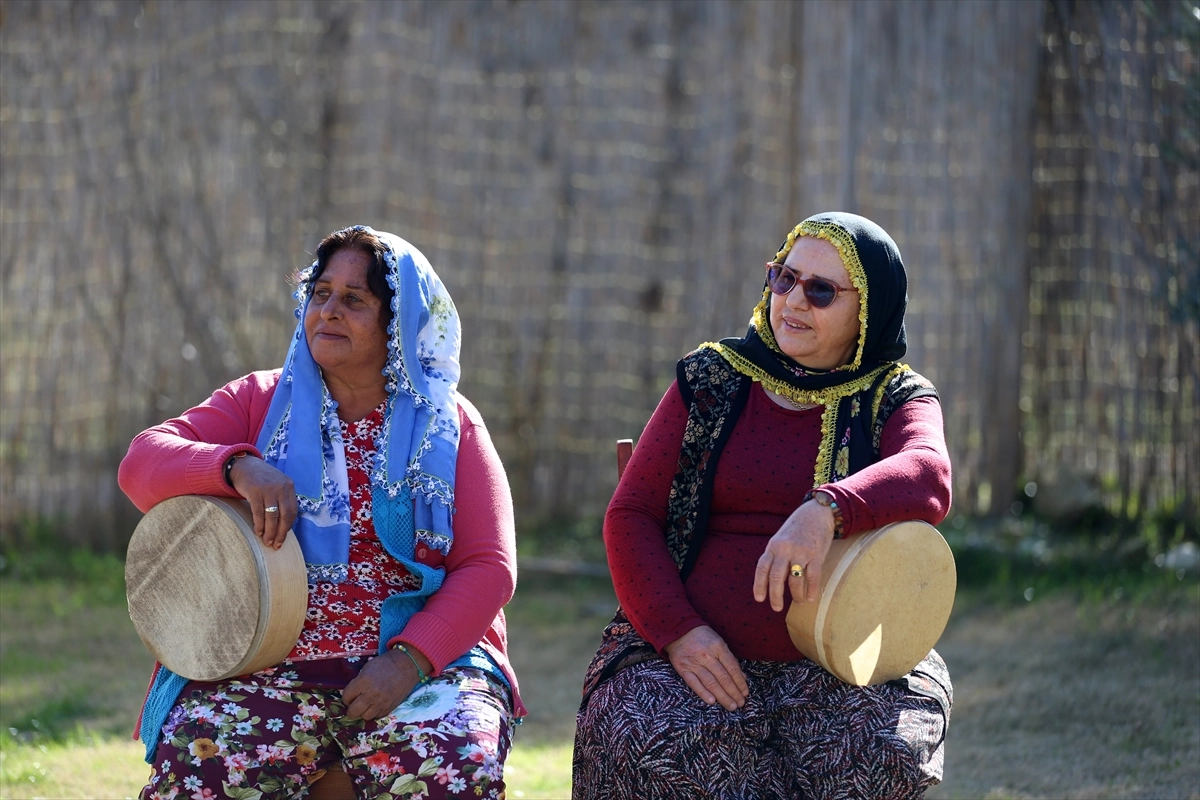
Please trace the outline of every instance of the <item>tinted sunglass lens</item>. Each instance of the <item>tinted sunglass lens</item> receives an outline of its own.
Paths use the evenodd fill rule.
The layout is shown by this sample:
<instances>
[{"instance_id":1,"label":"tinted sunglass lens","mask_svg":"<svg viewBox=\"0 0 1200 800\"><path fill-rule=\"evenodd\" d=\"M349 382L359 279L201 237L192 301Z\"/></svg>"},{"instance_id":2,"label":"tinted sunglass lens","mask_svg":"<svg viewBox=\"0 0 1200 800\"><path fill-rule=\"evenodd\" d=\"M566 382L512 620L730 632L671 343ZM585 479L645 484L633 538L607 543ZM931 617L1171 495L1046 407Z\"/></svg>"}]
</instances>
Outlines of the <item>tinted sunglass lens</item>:
<instances>
[{"instance_id":1,"label":"tinted sunglass lens","mask_svg":"<svg viewBox=\"0 0 1200 800\"><path fill-rule=\"evenodd\" d=\"M833 303L837 295L837 287L821 278L809 278L804 285L804 293L806 298L811 305L818 308L826 308Z\"/></svg>"},{"instance_id":2,"label":"tinted sunglass lens","mask_svg":"<svg viewBox=\"0 0 1200 800\"><path fill-rule=\"evenodd\" d=\"M769 286L774 293L781 295L785 295L792 289L795 284L795 279L789 272L778 266L773 266L768 269L767 278Z\"/></svg>"}]
</instances>

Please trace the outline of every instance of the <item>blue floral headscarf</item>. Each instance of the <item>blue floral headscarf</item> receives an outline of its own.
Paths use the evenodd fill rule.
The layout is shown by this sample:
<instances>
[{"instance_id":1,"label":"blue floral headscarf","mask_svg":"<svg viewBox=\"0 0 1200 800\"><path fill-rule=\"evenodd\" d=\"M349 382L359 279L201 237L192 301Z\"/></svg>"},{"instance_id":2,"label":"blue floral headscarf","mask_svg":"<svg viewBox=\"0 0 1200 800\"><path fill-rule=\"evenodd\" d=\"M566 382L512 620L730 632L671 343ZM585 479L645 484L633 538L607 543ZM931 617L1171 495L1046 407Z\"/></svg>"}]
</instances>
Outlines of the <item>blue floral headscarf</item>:
<instances>
[{"instance_id":1,"label":"blue floral headscarf","mask_svg":"<svg viewBox=\"0 0 1200 800\"><path fill-rule=\"evenodd\" d=\"M409 243L392 234L357 226L350 229L373 233L383 245L386 280L392 291L387 362L383 369L387 392L384 431L371 472L372 521L384 548L421 580L420 588L398 592L387 598L380 611L380 653L442 582L445 568L434 568L412 559L417 540L447 555L453 542L452 523L456 464L460 435L457 404L461 331L457 313L449 294L423 255ZM303 325L317 262L302 271L296 294L298 324L256 445L265 459L293 479L301 513L293 528L307 563L309 581L343 582L348 576L350 525L347 471L336 406L309 351ZM138 724L147 763L153 763L159 735L187 680L160 665L156 672ZM486 654L477 646L451 665L478 667L506 679Z\"/></svg>"},{"instance_id":2,"label":"blue floral headscarf","mask_svg":"<svg viewBox=\"0 0 1200 800\"><path fill-rule=\"evenodd\" d=\"M386 279L393 292L388 338L388 360L381 373L386 377L387 400L384 430L371 471L373 514L378 535L385 539L383 527L391 499L401 512L416 497L413 522L416 540L446 555L453 541L452 522L456 463L460 434L457 401L461 331L457 312L448 292L422 253L409 243L392 234L357 225L351 229L374 234L382 244ZM316 261L301 273L296 293L298 323L257 444L265 459L294 480L301 514L293 529L304 553L310 580L342 581L347 577L350 535L349 497L345 459L336 406L309 351L304 329L304 317L317 265Z\"/></svg>"}]
</instances>

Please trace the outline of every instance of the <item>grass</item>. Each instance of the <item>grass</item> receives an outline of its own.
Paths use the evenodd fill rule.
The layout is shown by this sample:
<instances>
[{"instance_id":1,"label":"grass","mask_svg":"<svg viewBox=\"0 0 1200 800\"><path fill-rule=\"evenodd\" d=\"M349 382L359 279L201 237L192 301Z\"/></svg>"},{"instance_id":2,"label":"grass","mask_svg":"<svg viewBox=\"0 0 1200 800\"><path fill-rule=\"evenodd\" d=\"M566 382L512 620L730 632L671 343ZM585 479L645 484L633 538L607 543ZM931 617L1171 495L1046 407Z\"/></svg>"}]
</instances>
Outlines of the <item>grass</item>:
<instances>
[{"instance_id":1,"label":"grass","mask_svg":"<svg viewBox=\"0 0 1200 800\"><path fill-rule=\"evenodd\" d=\"M98 799L136 797L146 778L146 766L141 759L142 749L140 743L114 738L83 738L38 745L21 744L10 737L0 737L0 796L8 800L20 800L36 798L91 798ZM527 745L517 742L506 765L508 797L544 800L570 797L571 743L567 741L556 744Z\"/></svg>"},{"instance_id":2,"label":"grass","mask_svg":"<svg viewBox=\"0 0 1200 800\"><path fill-rule=\"evenodd\" d=\"M541 744L525 744L518 740L513 749L505 768L508 797L552 800L570 797L572 749L572 744L570 740Z\"/></svg>"},{"instance_id":3,"label":"grass","mask_svg":"<svg viewBox=\"0 0 1200 800\"><path fill-rule=\"evenodd\" d=\"M95 800L136 797L148 773L141 756L141 745L128 739L111 736L92 736L82 733L39 744L19 741L5 732L0 738L0 796L8 800L22 800L26 798L91 798Z\"/></svg>"},{"instance_id":4,"label":"grass","mask_svg":"<svg viewBox=\"0 0 1200 800\"><path fill-rule=\"evenodd\" d=\"M135 798L148 775L141 744L129 739L153 661L146 652L128 618L123 592L112 589L123 584L123 566L116 558L79 556L73 559L30 558L19 570L5 569L0 584L0 798ZM509 798L564 798L570 795L571 739L581 676L616 601L605 580L523 579L521 591L507 610L514 666L523 681L522 694L533 711L518 728L508 766Z\"/></svg>"},{"instance_id":5,"label":"grass","mask_svg":"<svg viewBox=\"0 0 1200 800\"><path fill-rule=\"evenodd\" d=\"M113 737L72 736L63 740L39 744L22 743L6 734L0 736L0 797L10 800L41 798L91 798L95 800L136 797L147 776L140 743ZM555 744L525 744L518 741L506 765L508 797L544 800L570 797L571 742L566 741Z\"/></svg>"},{"instance_id":6,"label":"grass","mask_svg":"<svg viewBox=\"0 0 1200 800\"><path fill-rule=\"evenodd\" d=\"M1122 600L1134 603L1163 603L1195 589L1197 573L1162 569L1149 557L1145 541L1134 533L1091 535L1053 530L1032 518L1016 519L1008 518L984 523L967 522L961 517L942 526L942 532L954 552L959 591L967 602L1006 606L1030 601L1033 597L1066 596L1088 605Z\"/></svg>"},{"instance_id":7,"label":"grass","mask_svg":"<svg viewBox=\"0 0 1200 800\"><path fill-rule=\"evenodd\" d=\"M130 731L153 661L134 632L123 602L97 602L94 587L72 585L57 579L35 582L0 580L0 612L3 618L0 641L0 729L20 740L41 744L69 740L79 725L96 734L121 735Z\"/></svg>"},{"instance_id":8,"label":"grass","mask_svg":"<svg viewBox=\"0 0 1200 800\"><path fill-rule=\"evenodd\" d=\"M7 551L0 567L0 798L134 798L147 775L140 744L128 739L153 662L134 632L124 605L122 564L115 558L81 552L67 554L38 548L34 553ZM1077 650L1096 664L1123 654L1122 632L1144 617L1165 620L1195 616L1200 606L1200 585L1191 574L1180 580L1175 575L1129 559L1089 559L1068 555L1069 547L1043 549L980 547L952 528L947 536L956 552L960 590L953 619L1023 620L1034 632L1046 624L1038 617L1071 615L1088 638ZM564 798L570 795L571 741L581 678L616 603L607 580L523 574L518 594L507 609L511 655L530 714L517 730L508 766L509 798ZM1158 636L1143 636L1144 663L1167 670L1181 658L1171 636L1173 628ZM1125 732L1105 745L1114 754L1137 750L1158 737L1153 727ZM1172 705L1170 730L1194 728L1195 702ZM980 673L962 669L963 713L969 714L970 680L981 681ZM986 734L979 737L979 753L986 755L998 747ZM963 751L970 742L963 720L956 731ZM981 703L991 685L983 680L974 690ZM992 796L1031 796L1015 789ZM1094 703L1109 696L1097 684ZM977 651L989 643L982 635ZM1078 676L1092 668L1081 664Z\"/></svg>"}]
</instances>

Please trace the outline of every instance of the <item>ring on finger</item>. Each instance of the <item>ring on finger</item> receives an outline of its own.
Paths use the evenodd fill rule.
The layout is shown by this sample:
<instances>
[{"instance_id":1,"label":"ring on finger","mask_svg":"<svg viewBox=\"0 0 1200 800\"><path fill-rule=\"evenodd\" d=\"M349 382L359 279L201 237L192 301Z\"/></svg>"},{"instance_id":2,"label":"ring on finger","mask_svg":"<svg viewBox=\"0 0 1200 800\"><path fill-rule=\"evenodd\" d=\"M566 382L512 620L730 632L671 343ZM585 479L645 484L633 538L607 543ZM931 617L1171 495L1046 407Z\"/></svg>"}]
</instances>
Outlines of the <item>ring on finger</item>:
<instances>
[{"instance_id":1,"label":"ring on finger","mask_svg":"<svg viewBox=\"0 0 1200 800\"><path fill-rule=\"evenodd\" d=\"M279 514L279 506L268 506L264 508L264 512L268 514Z\"/></svg>"},{"instance_id":2,"label":"ring on finger","mask_svg":"<svg viewBox=\"0 0 1200 800\"><path fill-rule=\"evenodd\" d=\"M804 567L799 564L793 564L790 569L790 573L792 577L797 578L802 578L804 574Z\"/></svg>"}]
</instances>

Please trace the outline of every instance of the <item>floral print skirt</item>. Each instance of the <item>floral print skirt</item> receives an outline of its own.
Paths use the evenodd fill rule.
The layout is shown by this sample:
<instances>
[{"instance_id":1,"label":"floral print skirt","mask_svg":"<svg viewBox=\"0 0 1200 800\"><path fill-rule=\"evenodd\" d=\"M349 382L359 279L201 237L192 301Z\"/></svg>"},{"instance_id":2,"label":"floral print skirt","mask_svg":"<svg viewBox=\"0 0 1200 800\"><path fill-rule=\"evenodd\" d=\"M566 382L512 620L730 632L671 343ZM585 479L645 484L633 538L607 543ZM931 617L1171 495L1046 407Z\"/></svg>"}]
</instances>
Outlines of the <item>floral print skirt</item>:
<instances>
[{"instance_id":1,"label":"floral print skirt","mask_svg":"<svg viewBox=\"0 0 1200 800\"><path fill-rule=\"evenodd\" d=\"M665 660L657 658L626 668L599 685L578 714L574 754L573 797L579 800L668 800L672 798L724 798L741 800L777 798L921 798L929 786L941 781L945 738L952 701L952 689L944 662L934 651L910 673L897 681L863 688L846 684L812 661L777 662L740 660L751 693L744 707L734 712L703 703Z\"/></svg>"},{"instance_id":2,"label":"floral print skirt","mask_svg":"<svg viewBox=\"0 0 1200 800\"><path fill-rule=\"evenodd\" d=\"M250 800L305 797L308 787L336 763L352 778L358 798L499 798L504 796L503 766L511 746L513 720L509 690L490 674L473 668L452 668L417 689L388 716L374 720L347 719L341 692L367 661L364 657L292 663L219 682L189 682L163 726L149 783L141 793L142 800L203 800L226 797Z\"/></svg>"}]
</instances>

